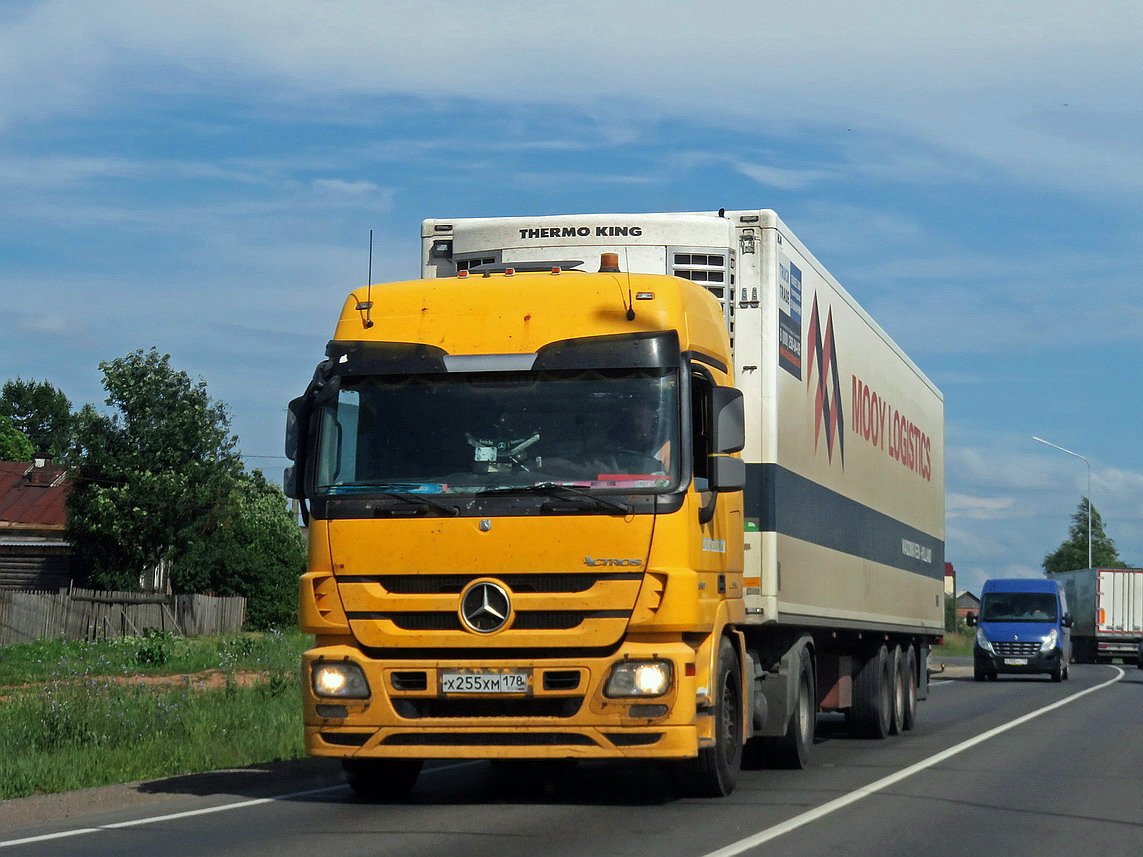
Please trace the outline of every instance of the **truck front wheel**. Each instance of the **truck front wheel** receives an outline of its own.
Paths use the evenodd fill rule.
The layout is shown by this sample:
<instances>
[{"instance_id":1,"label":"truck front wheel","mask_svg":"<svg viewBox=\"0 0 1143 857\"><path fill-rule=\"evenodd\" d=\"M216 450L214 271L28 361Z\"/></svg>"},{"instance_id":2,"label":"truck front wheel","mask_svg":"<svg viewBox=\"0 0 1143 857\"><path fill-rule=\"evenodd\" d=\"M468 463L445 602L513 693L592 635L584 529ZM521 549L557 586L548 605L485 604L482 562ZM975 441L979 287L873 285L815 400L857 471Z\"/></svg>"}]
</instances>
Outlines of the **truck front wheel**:
<instances>
[{"instance_id":1,"label":"truck front wheel","mask_svg":"<svg viewBox=\"0 0 1143 857\"><path fill-rule=\"evenodd\" d=\"M411 790L420 774L423 762L418 759L388 759L355 758L341 760L347 783L357 796L366 800L394 800L404 797Z\"/></svg>"},{"instance_id":2,"label":"truck front wheel","mask_svg":"<svg viewBox=\"0 0 1143 857\"><path fill-rule=\"evenodd\" d=\"M793 709L785 735L780 738L764 739L763 750L765 759L775 767L789 769L801 769L807 766L814 738L816 723L816 696L813 664L807 650L803 649L799 658L798 680L795 686L796 697L793 701Z\"/></svg>"},{"instance_id":3,"label":"truck front wheel","mask_svg":"<svg viewBox=\"0 0 1143 857\"><path fill-rule=\"evenodd\" d=\"M718 797L729 795L735 786L742 761L743 749L742 676L738 657L730 640L724 637L720 640L716 668L710 688L713 692L714 746L700 749L697 758L684 765L685 788L695 796Z\"/></svg>"}]
</instances>

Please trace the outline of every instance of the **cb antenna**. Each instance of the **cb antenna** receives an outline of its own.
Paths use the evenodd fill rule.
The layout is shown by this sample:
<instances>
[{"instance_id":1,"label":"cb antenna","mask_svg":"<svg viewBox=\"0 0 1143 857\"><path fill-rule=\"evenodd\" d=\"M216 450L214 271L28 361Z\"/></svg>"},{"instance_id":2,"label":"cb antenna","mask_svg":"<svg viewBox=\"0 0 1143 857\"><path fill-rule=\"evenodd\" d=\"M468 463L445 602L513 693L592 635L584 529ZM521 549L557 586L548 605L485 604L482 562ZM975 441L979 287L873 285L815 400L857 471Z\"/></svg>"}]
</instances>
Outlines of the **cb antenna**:
<instances>
[{"instance_id":1,"label":"cb antenna","mask_svg":"<svg viewBox=\"0 0 1143 857\"><path fill-rule=\"evenodd\" d=\"M627 298L627 304L626 319L632 322L635 318L635 312L633 306L633 299L631 285L631 278L630 265L628 255L628 249L625 245L623 248L624 264L624 271L626 272L627 288L628 293Z\"/></svg>"},{"instance_id":2,"label":"cb antenna","mask_svg":"<svg viewBox=\"0 0 1143 857\"><path fill-rule=\"evenodd\" d=\"M363 326L367 329L373 327L374 323L371 317L371 312L373 305L371 298L372 273L373 229L369 229L368 256L367 281L367 291L366 300L358 302L356 309L365 313L363 320Z\"/></svg>"},{"instance_id":3,"label":"cb antenna","mask_svg":"<svg viewBox=\"0 0 1143 857\"><path fill-rule=\"evenodd\" d=\"M618 263L620 254L611 252L601 253L601 262L599 272L604 273L621 273ZM626 320L631 321L635 319L635 315L631 293L630 271L628 270L626 275L627 285L627 297L623 300L622 285L620 294L624 304ZM625 246L623 250L625 263L624 267L629 268Z\"/></svg>"}]
</instances>

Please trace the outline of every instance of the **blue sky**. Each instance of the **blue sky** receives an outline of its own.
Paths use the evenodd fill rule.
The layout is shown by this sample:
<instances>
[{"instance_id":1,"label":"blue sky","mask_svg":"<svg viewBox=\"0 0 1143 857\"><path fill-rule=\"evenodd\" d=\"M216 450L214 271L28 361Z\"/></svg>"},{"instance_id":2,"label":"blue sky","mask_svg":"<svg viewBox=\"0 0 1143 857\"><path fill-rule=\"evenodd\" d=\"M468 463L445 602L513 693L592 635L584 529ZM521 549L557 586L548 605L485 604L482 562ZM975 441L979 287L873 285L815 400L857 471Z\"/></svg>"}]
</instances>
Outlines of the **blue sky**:
<instances>
[{"instance_id":1,"label":"blue sky","mask_svg":"<svg viewBox=\"0 0 1143 857\"><path fill-rule=\"evenodd\" d=\"M285 401L301 391L324 347L345 292L365 281L367 231L375 229L374 280L416 276L422 218L563 213L773 208L945 392L947 422L948 552L966 589L993 575L1038 575L1040 558L1059 544L1087 483L1084 463L1030 440L1034 433L1091 459L1093 500L1126 561L1143 565L1143 455L1138 438L1143 246L1143 73L1137 56L1143 6L1135 2L756 2L579 2L555 8L509 0L419 2L259 0L161 3L5 0L0 11L0 377L48 379L79 404L103 401L98 363L153 344L228 404L248 463L278 471Z\"/></svg>"}]
</instances>

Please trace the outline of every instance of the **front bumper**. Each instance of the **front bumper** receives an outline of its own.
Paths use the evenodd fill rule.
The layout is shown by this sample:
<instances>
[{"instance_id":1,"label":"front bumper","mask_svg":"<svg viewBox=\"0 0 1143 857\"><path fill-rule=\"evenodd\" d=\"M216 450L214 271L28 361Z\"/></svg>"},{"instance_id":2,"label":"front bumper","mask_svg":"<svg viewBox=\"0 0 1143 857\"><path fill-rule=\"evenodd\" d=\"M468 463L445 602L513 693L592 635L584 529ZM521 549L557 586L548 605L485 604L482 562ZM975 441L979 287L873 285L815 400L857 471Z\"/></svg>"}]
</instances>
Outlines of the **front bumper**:
<instances>
[{"instance_id":1,"label":"front bumper","mask_svg":"<svg viewBox=\"0 0 1143 857\"><path fill-rule=\"evenodd\" d=\"M699 748L714 743L711 711L697 706L696 650L682 643L638 643L624 645L615 655L596 659L560 659L370 660L352 646L337 645L312 649L303 656L303 701L306 751L313 756L393 758L686 758L696 756ZM654 698L607 699L602 691L613 664L624 659L661 658L672 662L673 682L667 693ZM309 679L314 662L321 660L341 661L348 658L362 667L373 694L365 700L316 698ZM441 674L466 670L501 670L528 671L530 687L526 693L443 693Z\"/></svg>"},{"instance_id":2,"label":"front bumper","mask_svg":"<svg viewBox=\"0 0 1143 857\"><path fill-rule=\"evenodd\" d=\"M974 646L974 666L977 671L1000 674L1037 674L1054 672L1061 663L1062 651L1058 648L1046 653L1038 652L1032 655L1013 655L991 654L978 646Z\"/></svg>"}]
</instances>

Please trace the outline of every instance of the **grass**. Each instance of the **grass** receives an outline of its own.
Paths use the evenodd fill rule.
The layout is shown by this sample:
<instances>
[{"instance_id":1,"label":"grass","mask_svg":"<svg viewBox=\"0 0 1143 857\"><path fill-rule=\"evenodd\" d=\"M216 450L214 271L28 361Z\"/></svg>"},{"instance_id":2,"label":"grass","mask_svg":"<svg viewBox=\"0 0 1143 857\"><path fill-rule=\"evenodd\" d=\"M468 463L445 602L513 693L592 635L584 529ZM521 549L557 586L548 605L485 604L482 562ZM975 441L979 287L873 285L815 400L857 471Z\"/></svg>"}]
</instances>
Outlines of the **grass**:
<instances>
[{"instance_id":1,"label":"grass","mask_svg":"<svg viewBox=\"0 0 1143 857\"><path fill-rule=\"evenodd\" d=\"M299 657L312 638L295 632L189 639L161 635L93 643L50 641L0 648L0 697L0 747L0 799L244 765L302 756ZM222 679L210 686L197 674L214 670ZM140 676L172 676L161 680Z\"/></svg>"},{"instance_id":2,"label":"grass","mask_svg":"<svg viewBox=\"0 0 1143 857\"><path fill-rule=\"evenodd\" d=\"M971 656L972 654L975 632L966 630L962 632L945 632L943 645L932 647L932 654L935 659L943 656Z\"/></svg>"},{"instance_id":3,"label":"grass","mask_svg":"<svg viewBox=\"0 0 1143 857\"><path fill-rule=\"evenodd\" d=\"M310 645L311 637L295 632L179 638L168 632L152 632L136 637L128 637L92 642L85 641L49 640L0 647L0 687L77 677L119 675L163 675L196 673L211 669L268 671L284 671L296 668L302 651Z\"/></svg>"}]
</instances>

